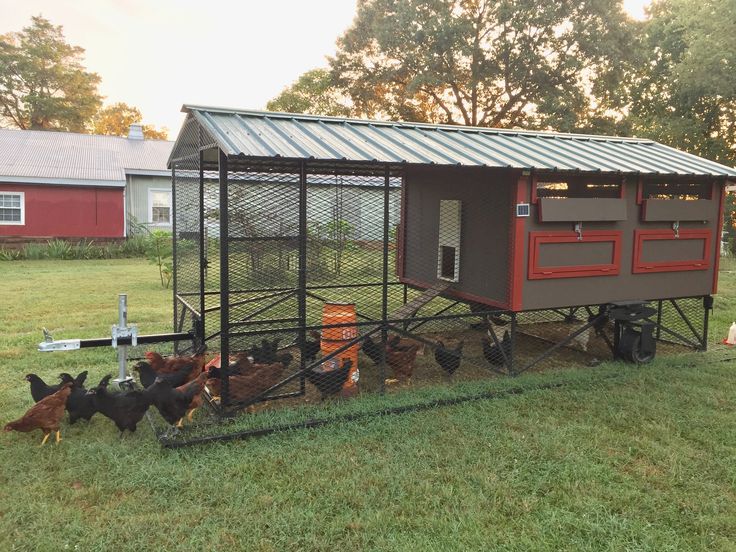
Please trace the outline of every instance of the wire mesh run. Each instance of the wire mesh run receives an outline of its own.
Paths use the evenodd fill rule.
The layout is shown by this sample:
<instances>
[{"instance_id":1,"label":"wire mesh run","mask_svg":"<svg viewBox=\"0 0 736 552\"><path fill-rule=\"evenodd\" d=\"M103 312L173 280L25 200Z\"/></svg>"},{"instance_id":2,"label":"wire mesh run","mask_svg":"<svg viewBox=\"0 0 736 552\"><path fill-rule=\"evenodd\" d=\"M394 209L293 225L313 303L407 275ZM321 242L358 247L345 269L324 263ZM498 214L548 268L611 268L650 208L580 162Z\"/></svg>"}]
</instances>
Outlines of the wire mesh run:
<instances>
[{"instance_id":1,"label":"wire mesh run","mask_svg":"<svg viewBox=\"0 0 736 552\"><path fill-rule=\"evenodd\" d=\"M328 421L398 411L480 395L494 378L536 370L586 366L617 356L617 348L649 330L622 328L604 304L522 312L513 311L512 248L515 211L515 182L500 181L491 188L477 176L445 169L438 175L407 179L409 169L403 166L331 164L275 159L263 160L228 157L212 146L203 130L192 124L181 132L184 156L173 161L175 216L174 325L178 332L192 329L207 351L206 405L184 429L175 433L167 424L153 423L165 446L258 435L285 428L314 426ZM658 355L705 348L709 305L706 297L654 301L645 322L652 327ZM479 221L494 220L491 234Z\"/></svg>"}]
</instances>

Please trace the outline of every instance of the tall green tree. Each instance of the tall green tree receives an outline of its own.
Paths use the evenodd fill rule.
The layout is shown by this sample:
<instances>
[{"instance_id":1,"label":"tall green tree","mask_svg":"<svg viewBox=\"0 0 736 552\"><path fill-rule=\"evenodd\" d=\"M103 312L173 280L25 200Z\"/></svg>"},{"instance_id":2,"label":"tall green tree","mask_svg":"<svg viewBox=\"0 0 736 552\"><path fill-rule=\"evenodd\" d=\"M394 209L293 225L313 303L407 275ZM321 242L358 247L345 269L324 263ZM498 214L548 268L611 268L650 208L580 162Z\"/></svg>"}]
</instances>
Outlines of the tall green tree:
<instances>
[{"instance_id":1,"label":"tall green tree","mask_svg":"<svg viewBox=\"0 0 736 552\"><path fill-rule=\"evenodd\" d=\"M271 111L298 113L306 113L320 115L351 116L351 109L344 94L337 88L328 69L319 68L308 71L300 76L298 80L284 89L278 96L267 103L267 109Z\"/></svg>"},{"instance_id":2,"label":"tall green tree","mask_svg":"<svg viewBox=\"0 0 736 552\"><path fill-rule=\"evenodd\" d=\"M729 164L736 164L736 0L703 0L697 3L686 0L659 0L652 5L649 22L645 25L643 50L645 59L634 74L634 84L630 93L629 120L634 132L708 158Z\"/></svg>"},{"instance_id":3,"label":"tall green tree","mask_svg":"<svg viewBox=\"0 0 736 552\"><path fill-rule=\"evenodd\" d=\"M55 26L41 16L34 16L30 25L19 32L0 36L0 122L22 129L58 130L82 132L86 130L85 126L101 105L101 97L98 92L99 76L95 73L86 71L82 64L84 49L67 43L61 26Z\"/></svg>"},{"instance_id":4,"label":"tall green tree","mask_svg":"<svg viewBox=\"0 0 736 552\"><path fill-rule=\"evenodd\" d=\"M614 124L616 118L611 116L606 84L621 80L635 34L635 24L625 17L619 0L560 0L552 3L529 0L358 0L358 12L353 25L338 41L338 52L330 62L334 83L348 92L356 114L408 120L484 126L550 127L562 130Z\"/></svg>"},{"instance_id":5,"label":"tall green tree","mask_svg":"<svg viewBox=\"0 0 736 552\"><path fill-rule=\"evenodd\" d=\"M126 136L129 132L130 124L141 123L142 119L142 113L138 108L122 102L119 102L114 104L101 108L94 117L91 124L91 131L95 134L119 136ZM165 140L168 136L168 131L165 127L157 130L153 125L142 125L144 137L148 139L154 139Z\"/></svg>"}]
</instances>

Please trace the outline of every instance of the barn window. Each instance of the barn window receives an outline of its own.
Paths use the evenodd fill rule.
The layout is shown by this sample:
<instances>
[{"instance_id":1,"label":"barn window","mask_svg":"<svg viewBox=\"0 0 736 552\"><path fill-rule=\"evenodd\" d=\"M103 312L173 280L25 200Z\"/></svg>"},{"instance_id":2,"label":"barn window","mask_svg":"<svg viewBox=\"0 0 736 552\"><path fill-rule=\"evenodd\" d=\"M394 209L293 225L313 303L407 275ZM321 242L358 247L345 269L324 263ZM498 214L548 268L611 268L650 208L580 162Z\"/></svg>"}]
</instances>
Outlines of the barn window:
<instances>
[{"instance_id":1,"label":"barn window","mask_svg":"<svg viewBox=\"0 0 736 552\"><path fill-rule=\"evenodd\" d=\"M539 198L552 198L557 199L580 198L620 198L622 191L622 182L619 180L595 180L587 178L571 178L569 179L537 180L534 187L535 195L534 199Z\"/></svg>"},{"instance_id":2,"label":"barn window","mask_svg":"<svg viewBox=\"0 0 736 552\"><path fill-rule=\"evenodd\" d=\"M164 189L149 189L149 223L156 225L167 225L171 224L171 199L172 195L170 190Z\"/></svg>"},{"instance_id":3,"label":"barn window","mask_svg":"<svg viewBox=\"0 0 736 552\"><path fill-rule=\"evenodd\" d=\"M681 181L659 180L661 181L645 181L643 185L642 195L642 199L677 199L691 201L703 199L711 199L712 183L707 181L694 182L685 180Z\"/></svg>"},{"instance_id":4,"label":"barn window","mask_svg":"<svg viewBox=\"0 0 736 552\"><path fill-rule=\"evenodd\" d=\"M0 191L0 224L5 225L25 225L25 204L23 192L10 192Z\"/></svg>"},{"instance_id":5,"label":"barn window","mask_svg":"<svg viewBox=\"0 0 736 552\"><path fill-rule=\"evenodd\" d=\"M457 200L440 200L439 221L439 234L437 275L439 279L455 282L459 281L460 246L461 242L461 202Z\"/></svg>"}]
</instances>

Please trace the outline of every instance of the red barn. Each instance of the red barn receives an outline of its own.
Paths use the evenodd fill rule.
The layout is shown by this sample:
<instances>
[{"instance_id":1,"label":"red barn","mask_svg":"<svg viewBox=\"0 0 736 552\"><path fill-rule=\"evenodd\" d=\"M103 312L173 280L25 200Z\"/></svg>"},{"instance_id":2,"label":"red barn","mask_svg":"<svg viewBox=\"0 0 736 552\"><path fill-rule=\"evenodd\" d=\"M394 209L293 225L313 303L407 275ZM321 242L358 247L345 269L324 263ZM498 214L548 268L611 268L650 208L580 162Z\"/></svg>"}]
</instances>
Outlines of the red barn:
<instances>
[{"instance_id":1,"label":"red barn","mask_svg":"<svg viewBox=\"0 0 736 552\"><path fill-rule=\"evenodd\" d=\"M0 130L0 241L23 240L39 238L104 239L125 237L128 214L126 195L136 196L136 188L147 187L146 181L166 174L166 163L172 144L166 141L144 140L139 125L133 125L129 137L106 136L46 131Z\"/></svg>"}]
</instances>

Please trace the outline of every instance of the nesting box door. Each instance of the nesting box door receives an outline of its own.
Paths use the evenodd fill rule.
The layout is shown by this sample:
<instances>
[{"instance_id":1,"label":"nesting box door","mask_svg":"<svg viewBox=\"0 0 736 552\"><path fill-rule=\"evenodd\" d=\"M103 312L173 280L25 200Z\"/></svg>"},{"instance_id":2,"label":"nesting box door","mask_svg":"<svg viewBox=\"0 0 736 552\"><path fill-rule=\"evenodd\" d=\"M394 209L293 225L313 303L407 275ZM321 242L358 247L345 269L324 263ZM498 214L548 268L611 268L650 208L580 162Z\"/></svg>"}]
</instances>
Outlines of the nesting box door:
<instances>
[{"instance_id":1,"label":"nesting box door","mask_svg":"<svg viewBox=\"0 0 736 552\"><path fill-rule=\"evenodd\" d=\"M437 277L442 280L454 282L459 282L461 233L461 216L462 206L460 200L440 200L439 219L439 233Z\"/></svg>"}]
</instances>

